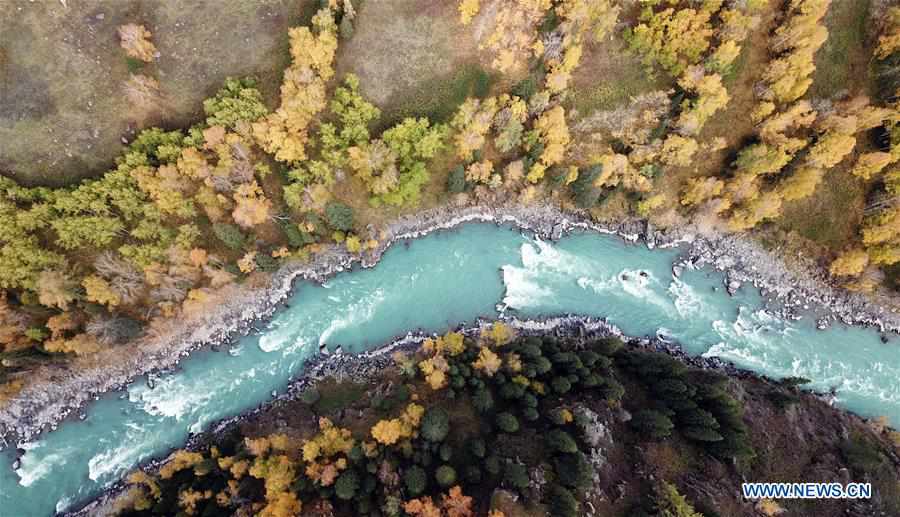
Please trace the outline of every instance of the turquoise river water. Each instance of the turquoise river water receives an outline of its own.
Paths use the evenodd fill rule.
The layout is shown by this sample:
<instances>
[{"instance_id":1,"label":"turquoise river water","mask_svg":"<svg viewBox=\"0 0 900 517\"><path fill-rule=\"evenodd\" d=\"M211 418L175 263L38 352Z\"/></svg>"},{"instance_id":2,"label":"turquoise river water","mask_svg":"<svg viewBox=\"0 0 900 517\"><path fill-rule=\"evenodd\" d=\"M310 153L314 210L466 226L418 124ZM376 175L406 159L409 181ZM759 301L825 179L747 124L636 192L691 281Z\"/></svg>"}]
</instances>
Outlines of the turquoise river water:
<instances>
[{"instance_id":1,"label":"turquoise river water","mask_svg":"<svg viewBox=\"0 0 900 517\"><path fill-rule=\"evenodd\" d=\"M272 390L282 390L322 342L351 351L364 351L416 327L437 333L480 316L497 316L501 310L526 318L569 313L605 317L629 335L663 334L682 343L690 354L722 357L744 368L775 377L798 375L812 379L815 389L837 388L838 404L864 415L887 415L895 426L900 422L900 353L895 343L883 344L874 330L836 325L825 331L816 330L812 316L788 322L764 310L760 293L746 286L731 298L722 287L722 274L708 270L687 271L675 279L670 270L678 249L650 249L606 235L578 233L549 244L507 227L475 223L393 246L375 268L342 273L321 285L301 281L296 287L289 302L258 334L246 336L220 352L202 351L183 361L180 370L159 380L152 390L139 378L122 393L110 393L87 407L85 421L67 421L27 445L18 470L11 469L15 451L0 452L0 513L5 517L48 516L100 492L143 460L165 453L214 421L246 411L271 397Z\"/></svg>"}]
</instances>

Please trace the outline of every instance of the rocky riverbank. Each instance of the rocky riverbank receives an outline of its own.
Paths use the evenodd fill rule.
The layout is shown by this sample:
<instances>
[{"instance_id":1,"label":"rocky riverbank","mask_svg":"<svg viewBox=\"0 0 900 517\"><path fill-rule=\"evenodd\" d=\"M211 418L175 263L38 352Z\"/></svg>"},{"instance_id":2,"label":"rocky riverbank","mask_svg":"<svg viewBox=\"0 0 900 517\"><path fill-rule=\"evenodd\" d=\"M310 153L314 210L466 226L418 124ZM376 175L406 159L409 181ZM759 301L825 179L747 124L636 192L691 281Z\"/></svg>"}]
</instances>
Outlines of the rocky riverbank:
<instances>
[{"instance_id":1,"label":"rocky riverbank","mask_svg":"<svg viewBox=\"0 0 900 517\"><path fill-rule=\"evenodd\" d=\"M400 218L386 228L379 246L363 256L351 256L341 247L331 246L307 263L290 263L274 274L266 287L232 286L217 311L200 320L184 322L116 349L107 350L69 367L49 366L37 370L24 390L0 409L0 447L28 441L47 428L54 429L59 422L105 392L121 388L140 375L154 375L177 366L180 360L198 348L223 344L250 330L254 324L270 317L290 294L294 281L301 280L322 282L330 276L355 266L373 267L388 248L396 242L476 221L514 225L546 239L557 239L572 231L585 230L617 235L630 242L643 242L650 247L683 246L684 252L672 268L675 275L684 269L708 266L726 272L726 289L732 291L747 283L751 283L773 298L772 308L793 317L803 308L824 307L822 325L835 321L876 326L882 330L900 330L900 317L869 302L863 297L834 288L824 281L821 272L790 270L783 262L748 239L733 235L699 234L688 228L659 231L643 221L629 221L614 225L599 225L578 214L568 213L547 205L498 207L443 207Z\"/></svg>"}]
</instances>

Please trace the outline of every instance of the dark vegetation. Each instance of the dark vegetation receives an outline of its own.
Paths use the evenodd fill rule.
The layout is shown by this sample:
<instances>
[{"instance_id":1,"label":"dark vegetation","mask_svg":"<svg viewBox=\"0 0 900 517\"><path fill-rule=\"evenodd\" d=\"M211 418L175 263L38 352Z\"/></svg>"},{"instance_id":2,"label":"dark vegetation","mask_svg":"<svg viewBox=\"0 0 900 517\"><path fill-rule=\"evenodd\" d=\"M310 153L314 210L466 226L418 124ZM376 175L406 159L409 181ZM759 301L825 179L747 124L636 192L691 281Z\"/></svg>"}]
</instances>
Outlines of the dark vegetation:
<instances>
[{"instance_id":1,"label":"dark vegetation","mask_svg":"<svg viewBox=\"0 0 900 517\"><path fill-rule=\"evenodd\" d=\"M900 509L897 458L884 439L862 423L796 390L805 379L788 379L778 384L749 377L738 379L688 365L665 354L626 347L617 338L585 342L526 336L501 345L486 344L484 336L481 344L468 338L455 356L450 348L421 352L416 360L398 358L398 372L386 371L365 382L347 381L322 385L215 438L192 459L178 452L172 461L181 468L150 484L135 475L127 503L141 509L125 510L124 515L183 515L188 494L199 494L193 515L237 514L251 508L271 516L280 504L299 503L309 513L334 511L336 515L487 515L585 515L634 516L757 515L754 503L740 500L741 479L764 481L836 480L842 467L850 470L854 481L871 481L878 496L867 502L826 501L780 502L793 515L843 515L848 510L887 515ZM435 390L428 363L439 356L437 369L445 371L444 385ZM309 442L333 448L331 456L308 456ZM401 429L413 406L420 407L411 429ZM245 462L250 472L235 479L232 464ZM259 436L266 436L272 450L259 454ZM804 423L826 416L819 429L806 429ZM484 350L494 350L501 363L492 365ZM384 432L394 418L400 437ZM322 477L322 467L337 470Z\"/></svg>"}]
</instances>

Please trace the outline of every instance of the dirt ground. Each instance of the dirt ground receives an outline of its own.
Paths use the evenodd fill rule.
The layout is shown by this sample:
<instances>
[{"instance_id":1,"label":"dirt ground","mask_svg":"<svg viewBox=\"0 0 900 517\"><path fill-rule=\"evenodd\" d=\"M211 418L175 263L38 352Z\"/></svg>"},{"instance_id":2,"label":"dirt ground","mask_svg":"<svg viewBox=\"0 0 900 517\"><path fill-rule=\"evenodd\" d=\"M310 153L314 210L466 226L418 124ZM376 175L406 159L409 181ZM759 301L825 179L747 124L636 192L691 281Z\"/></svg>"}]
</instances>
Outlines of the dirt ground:
<instances>
[{"instance_id":1,"label":"dirt ground","mask_svg":"<svg viewBox=\"0 0 900 517\"><path fill-rule=\"evenodd\" d=\"M271 101L277 92L283 68L288 61L287 28L308 19L312 0L193 0L189 3L133 0L0 0L0 117L0 172L30 184L62 185L103 173L122 150L122 138L129 140L136 130L152 125L179 127L190 124L202 114L202 100L216 91L227 76L259 75L262 89ZM161 54L157 61L142 67L129 63L119 45L116 27L131 22L143 24L153 33L152 39ZM123 85L133 71L159 80L162 102L156 110L141 113L133 109L123 95Z\"/></svg>"}]
</instances>

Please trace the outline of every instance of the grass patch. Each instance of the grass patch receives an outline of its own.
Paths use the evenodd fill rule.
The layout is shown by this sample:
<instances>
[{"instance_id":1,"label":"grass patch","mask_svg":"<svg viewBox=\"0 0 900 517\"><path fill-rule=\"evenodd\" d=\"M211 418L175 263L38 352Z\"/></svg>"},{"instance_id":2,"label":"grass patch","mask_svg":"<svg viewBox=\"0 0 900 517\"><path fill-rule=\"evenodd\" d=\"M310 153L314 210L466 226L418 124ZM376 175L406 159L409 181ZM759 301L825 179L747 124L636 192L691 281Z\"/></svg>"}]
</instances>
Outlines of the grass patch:
<instances>
[{"instance_id":1,"label":"grass patch","mask_svg":"<svg viewBox=\"0 0 900 517\"><path fill-rule=\"evenodd\" d=\"M596 111L612 110L626 106L632 98L655 89L667 86L672 81L666 74L658 73L651 77L635 55L629 52L626 45L618 40L595 45L590 49L572 84L571 95L565 103L567 110L577 110L580 116L586 116Z\"/></svg>"},{"instance_id":2,"label":"grass patch","mask_svg":"<svg viewBox=\"0 0 900 517\"><path fill-rule=\"evenodd\" d=\"M136 74L143 70L146 64L145 62L139 59L131 57L126 57L125 59L128 70L131 74Z\"/></svg>"},{"instance_id":3,"label":"grass patch","mask_svg":"<svg viewBox=\"0 0 900 517\"><path fill-rule=\"evenodd\" d=\"M329 414L344 408L349 408L358 400L362 399L365 395L367 390L367 385L348 381L341 382L331 381L324 381L317 386L322 397L315 403L314 408L317 414Z\"/></svg>"},{"instance_id":4,"label":"grass patch","mask_svg":"<svg viewBox=\"0 0 900 517\"><path fill-rule=\"evenodd\" d=\"M866 48L865 41L866 28L871 0L833 1L825 21L830 33L825 44L817 53L815 62L816 70L813 76L814 81L810 92L813 97L831 97L845 89L853 91L855 87L865 87L869 79L867 65L871 50Z\"/></svg>"},{"instance_id":5,"label":"grass patch","mask_svg":"<svg viewBox=\"0 0 900 517\"><path fill-rule=\"evenodd\" d=\"M856 233L864 202L865 192L864 185L841 168L830 171L811 197L792 203L788 203L784 212L784 217L779 220L779 226L786 231L795 230L802 236L833 251L840 250Z\"/></svg>"},{"instance_id":6,"label":"grass patch","mask_svg":"<svg viewBox=\"0 0 900 517\"><path fill-rule=\"evenodd\" d=\"M498 77L475 64L466 64L449 77L435 77L421 82L411 91L402 92L387 104L395 107L387 109L381 120L383 128L390 127L408 117L426 117L434 123L447 122L467 97L484 98L488 96Z\"/></svg>"}]
</instances>

